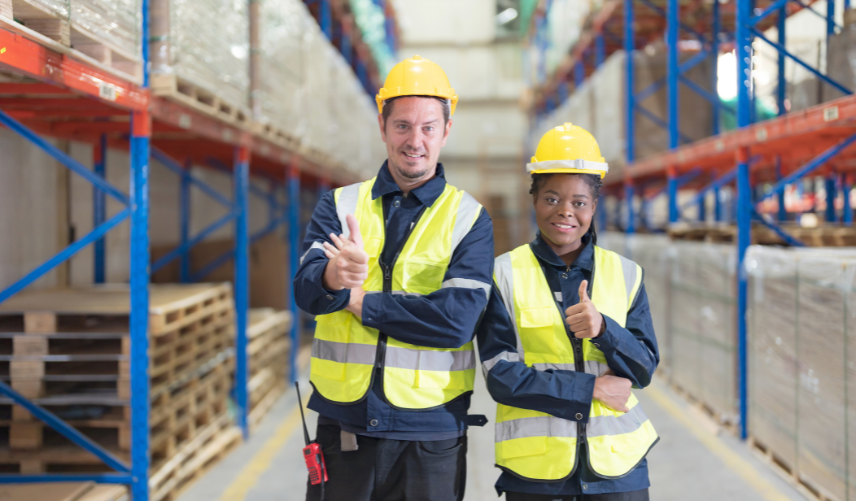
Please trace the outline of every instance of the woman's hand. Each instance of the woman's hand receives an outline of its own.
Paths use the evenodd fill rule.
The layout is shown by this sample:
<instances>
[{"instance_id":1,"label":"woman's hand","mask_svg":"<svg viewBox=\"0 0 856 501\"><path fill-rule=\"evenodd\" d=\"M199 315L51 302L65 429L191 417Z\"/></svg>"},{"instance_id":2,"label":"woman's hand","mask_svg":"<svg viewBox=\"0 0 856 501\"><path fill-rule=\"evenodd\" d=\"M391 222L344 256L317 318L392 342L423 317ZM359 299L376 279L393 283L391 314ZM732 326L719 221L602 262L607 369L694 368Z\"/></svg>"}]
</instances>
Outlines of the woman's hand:
<instances>
[{"instance_id":1,"label":"woman's hand","mask_svg":"<svg viewBox=\"0 0 856 501\"><path fill-rule=\"evenodd\" d=\"M628 379L612 375L610 370L608 373L602 376L596 378L594 387L593 398L599 401L611 409L621 412L628 412L627 402L630 399L632 382Z\"/></svg>"},{"instance_id":2,"label":"woman's hand","mask_svg":"<svg viewBox=\"0 0 856 501\"><path fill-rule=\"evenodd\" d=\"M594 338L599 336L603 333L605 325L602 316L588 296L587 291L588 284L587 280L583 280L580 285L579 292L580 302L568 308L565 312L567 318L565 321L569 326L575 337L580 339L587 338Z\"/></svg>"}]
</instances>

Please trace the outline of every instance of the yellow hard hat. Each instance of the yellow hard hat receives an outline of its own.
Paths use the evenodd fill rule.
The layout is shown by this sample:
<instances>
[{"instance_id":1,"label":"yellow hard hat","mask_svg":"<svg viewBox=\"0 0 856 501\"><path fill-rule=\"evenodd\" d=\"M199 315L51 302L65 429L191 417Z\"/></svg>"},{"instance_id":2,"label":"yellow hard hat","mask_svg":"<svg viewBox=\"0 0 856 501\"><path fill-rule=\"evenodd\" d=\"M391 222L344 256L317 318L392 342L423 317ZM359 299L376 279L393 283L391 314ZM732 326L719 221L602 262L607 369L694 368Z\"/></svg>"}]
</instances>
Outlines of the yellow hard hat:
<instances>
[{"instance_id":1,"label":"yellow hard hat","mask_svg":"<svg viewBox=\"0 0 856 501\"><path fill-rule=\"evenodd\" d=\"M603 178L608 172L608 166L601 154L597 142L591 133L580 127L566 122L564 125L552 128L543 135L539 142L535 155L526 167L528 172L535 174L555 173L596 174Z\"/></svg>"},{"instance_id":2,"label":"yellow hard hat","mask_svg":"<svg viewBox=\"0 0 856 501\"><path fill-rule=\"evenodd\" d=\"M402 96L433 96L449 100L451 109L450 115L454 113L458 98L445 73L440 66L427 59L416 55L395 65L389 73L382 88L376 97L379 113L382 113L383 103L387 100Z\"/></svg>"}]
</instances>

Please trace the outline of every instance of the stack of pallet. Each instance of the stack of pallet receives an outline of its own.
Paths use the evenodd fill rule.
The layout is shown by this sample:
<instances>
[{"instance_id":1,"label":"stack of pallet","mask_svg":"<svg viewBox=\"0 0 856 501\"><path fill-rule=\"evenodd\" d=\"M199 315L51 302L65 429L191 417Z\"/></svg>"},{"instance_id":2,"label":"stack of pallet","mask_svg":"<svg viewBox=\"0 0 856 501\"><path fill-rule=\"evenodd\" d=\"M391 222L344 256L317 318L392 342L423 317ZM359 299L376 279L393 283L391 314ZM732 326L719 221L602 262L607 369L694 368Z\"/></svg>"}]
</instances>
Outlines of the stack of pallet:
<instances>
[{"instance_id":1,"label":"stack of pallet","mask_svg":"<svg viewBox=\"0 0 856 501\"><path fill-rule=\"evenodd\" d=\"M282 311L278 312L270 308L251 309L247 334L248 342L247 352L249 360L250 377L249 381L250 407L250 414L249 418L251 426L256 426L286 389L285 383L287 379L289 368L291 313Z\"/></svg>"},{"instance_id":2,"label":"stack of pallet","mask_svg":"<svg viewBox=\"0 0 856 501\"><path fill-rule=\"evenodd\" d=\"M118 485L96 484L92 482L82 482L78 483L30 484L7 484L0 487L0 499L8 501L129 501L129 495L125 486Z\"/></svg>"},{"instance_id":3,"label":"stack of pallet","mask_svg":"<svg viewBox=\"0 0 856 501\"><path fill-rule=\"evenodd\" d=\"M132 80L139 81L142 75L140 28L140 0L72 0L68 1L46 0L0 0L0 26L50 45L73 56L117 71ZM72 51L64 50L62 46L71 47Z\"/></svg>"},{"instance_id":4,"label":"stack of pallet","mask_svg":"<svg viewBox=\"0 0 856 501\"><path fill-rule=\"evenodd\" d=\"M130 445L129 289L125 286L105 286L86 289L67 289L25 292L0 305L0 357L11 387L64 420L119 457L128 461ZM153 500L163 499L175 492L214 458L241 439L227 411L233 361L234 311L230 284L154 285L150 290L149 338L150 422ZM108 470L97 458L76 446L8 399L0 399L1 427L8 431L0 445L0 463L6 471L25 473Z\"/></svg>"},{"instance_id":5,"label":"stack of pallet","mask_svg":"<svg viewBox=\"0 0 856 501\"><path fill-rule=\"evenodd\" d=\"M746 268L749 275L749 314L747 318L749 342L749 430L754 448L765 456L776 469L793 479L797 486L811 498L843 500L856 498L856 464L846 459L856 453L856 357L856 293L856 251L831 249L799 250L752 246L747 253Z\"/></svg>"},{"instance_id":6,"label":"stack of pallet","mask_svg":"<svg viewBox=\"0 0 856 501\"><path fill-rule=\"evenodd\" d=\"M780 226L784 232L802 242L808 247L835 247L856 246L856 227L828 223L815 227L802 227L793 223L785 223ZM668 233L672 239L709 242L734 243L737 237L737 228L734 224L720 223L678 223L669 226ZM759 224L753 224L751 231L751 243L761 245L786 245L784 239L770 228Z\"/></svg>"}]
</instances>

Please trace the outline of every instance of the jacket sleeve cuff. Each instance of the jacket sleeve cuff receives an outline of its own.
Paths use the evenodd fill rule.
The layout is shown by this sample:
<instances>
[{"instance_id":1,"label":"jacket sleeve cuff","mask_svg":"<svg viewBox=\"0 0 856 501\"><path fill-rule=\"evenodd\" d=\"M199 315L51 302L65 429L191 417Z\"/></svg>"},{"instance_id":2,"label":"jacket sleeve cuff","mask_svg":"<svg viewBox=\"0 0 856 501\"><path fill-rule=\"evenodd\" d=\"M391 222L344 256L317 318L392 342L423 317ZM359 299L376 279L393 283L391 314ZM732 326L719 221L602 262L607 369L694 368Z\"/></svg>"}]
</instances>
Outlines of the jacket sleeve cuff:
<instances>
[{"instance_id":1,"label":"jacket sleeve cuff","mask_svg":"<svg viewBox=\"0 0 856 501\"><path fill-rule=\"evenodd\" d=\"M362 312L362 323L364 326L374 328L380 330L383 323L384 312L383 309L383 299L384 293L368 293L363 297Z\"/></svg>"},{"instance_id":2,"label":"jacket sleeve cuff","mask_svg":"<svg viewBox=\"0 0 856 501\"><path fill-rule=\"evenodd\" d=\"M616 334L624 330L616 321L605 315L602 315L606 328L602 335L591 340L594 345L603 352L615 349L620 340Z\"/></svg>"},{"instance_id":3,"label":"jacket sleeve cuff","mask_svg":"<svg viewBox=\"0 0 856 501\"><path fill-rule=\"evenodd\" d=\"M316 276L310 282L315 290L311 293L319 299L319 304L324 305L332 312L344 309L348 304L350 297L350 289L334 290L328 290L323 285L323 276L326 266L317 266Z\"/></svg>"},{"instance_id":4,"label":"jacket sleeve cuff","mask_svg":"<svg viewBox=\"0 0 856 501\"><path fill-rule=\"evenodd\" d=\"M574 421L584 423L588 422L592 404L594 387L596 376L589 374L580 374L578 373L575 378L573 401L575 405L571 406L572 415L565 418Z\"/></svg>"}]
</instances>

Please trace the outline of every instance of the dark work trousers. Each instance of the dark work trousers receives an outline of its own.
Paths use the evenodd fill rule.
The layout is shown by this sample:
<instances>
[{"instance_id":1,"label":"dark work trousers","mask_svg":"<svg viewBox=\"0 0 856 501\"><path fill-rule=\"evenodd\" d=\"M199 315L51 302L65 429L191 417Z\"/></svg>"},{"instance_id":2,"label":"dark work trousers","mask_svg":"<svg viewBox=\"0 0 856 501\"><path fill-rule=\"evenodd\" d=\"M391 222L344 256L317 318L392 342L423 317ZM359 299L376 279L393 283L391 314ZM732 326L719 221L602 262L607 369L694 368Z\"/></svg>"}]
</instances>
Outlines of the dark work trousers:
<instances>
[{"instance_id":1,"label":"dark work trousers","mask_svg":"<svg viewBox=\"0 0 856 501\"><path fill-rule=\"evenodd\" d=\"M341 452L340 427L333 425L318 425L317 430L317 441L322 447L329 478L324 487L324 501L463 501L466 478L466 464L467 436L436 441L409 441L375 438L357 435L358 451ZM307 480L306 501L321 501L321 485L309 485Z\"/></svg>"},{"instance_id":2,"label":"dark work trousers","mask_svg":"<svg viewBox=\"0 0 856 501\"><path fill-rule=\"evenodd\" d=\"M506 501L649 501L648 489L619 493L610 493L606 494L569 496L532 494L513 492L506 492Z\"/></svg>"}]
</instances>

